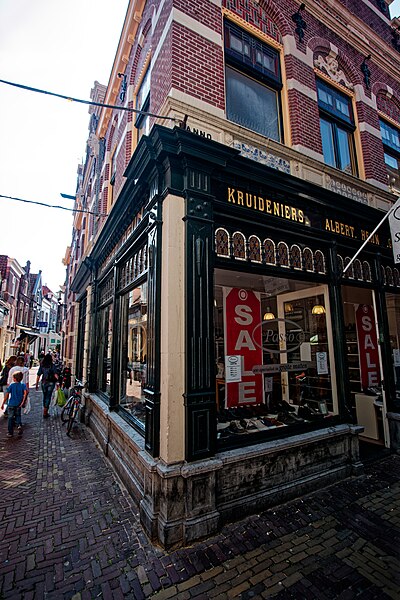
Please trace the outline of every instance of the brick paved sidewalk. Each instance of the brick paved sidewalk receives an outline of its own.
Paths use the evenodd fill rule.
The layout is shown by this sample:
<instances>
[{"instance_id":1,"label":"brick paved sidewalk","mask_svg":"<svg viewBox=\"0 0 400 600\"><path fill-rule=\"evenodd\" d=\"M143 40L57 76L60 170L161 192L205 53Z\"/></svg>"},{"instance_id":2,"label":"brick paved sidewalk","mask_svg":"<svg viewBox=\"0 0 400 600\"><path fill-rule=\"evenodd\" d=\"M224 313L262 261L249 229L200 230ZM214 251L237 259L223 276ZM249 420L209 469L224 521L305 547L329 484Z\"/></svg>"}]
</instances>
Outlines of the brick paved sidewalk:
<instances>
[{"instance_id":1,"label":"brick paved sidewalk","mask_svg":"<svg viewBox=\"0 0 400 600\"><path fill-rule=\"evenodd\" d=\"M278 508L225 527L219 535L185 549L165 552L151 545L140 528L137 507L117 480L90 433L80 424L69 439L57 416L44 420L41 415L41 394L32 391L33 410L25 419L23 437L6 438L6 419L0 416L0 598L25 599L142 599L150 597L160 600L165 598L230 599L270 598L287 599L400 599L400 456L393 455L367 467L365 477L351 479Z\"/></svg>"}]
</instances>

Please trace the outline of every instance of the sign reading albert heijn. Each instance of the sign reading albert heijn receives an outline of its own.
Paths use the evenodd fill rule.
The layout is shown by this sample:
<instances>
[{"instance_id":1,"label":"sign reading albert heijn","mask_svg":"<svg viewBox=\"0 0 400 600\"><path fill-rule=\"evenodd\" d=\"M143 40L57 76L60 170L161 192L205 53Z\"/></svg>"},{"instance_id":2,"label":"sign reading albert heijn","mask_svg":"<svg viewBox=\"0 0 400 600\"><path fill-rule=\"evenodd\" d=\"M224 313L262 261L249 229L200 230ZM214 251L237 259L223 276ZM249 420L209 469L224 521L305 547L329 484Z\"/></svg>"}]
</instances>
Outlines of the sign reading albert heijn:
<instances>
[{"instance_id":1,"label":"sign reading albert heijn","mask_svg":"<svg viewBox=\"0 0 400 600\"><path fill-rule=\"evenodd\" d=\"M359 349L361 384L363 389L373 386L379 385L380 381L379 356L377 335L373 307L369 305L360 304L356 311L356 323Z\"/></svg>"},{"instance_id":2,"label":"sign reading albert heijn","mask_svg":"<svg viewBox=\"0 0 400 600\"><path fill-rule=\"evenodd\" d=\"M392 243L393 253L395 263L400 263L400 199L399 197L389 214L388 218L390 227Z\"/></svg>"},{"instance_id":3,"label":"sign reading albert heijn","mask_svg":"<svg viewBox=\"0 0 400 600\"><path fill-rule=\"evenodd\" d=\"M240 405L261 403L263 396L263 376L252 372L253 366L262 364L262 330L260 326L261 320L261 305L259 295L250 290L225 287L224 291L225 339L225 356L240 356L242 361L241 372L241 381L230 382L226 381L226 407L232 407Z\"/></svg>"}]
</instances>

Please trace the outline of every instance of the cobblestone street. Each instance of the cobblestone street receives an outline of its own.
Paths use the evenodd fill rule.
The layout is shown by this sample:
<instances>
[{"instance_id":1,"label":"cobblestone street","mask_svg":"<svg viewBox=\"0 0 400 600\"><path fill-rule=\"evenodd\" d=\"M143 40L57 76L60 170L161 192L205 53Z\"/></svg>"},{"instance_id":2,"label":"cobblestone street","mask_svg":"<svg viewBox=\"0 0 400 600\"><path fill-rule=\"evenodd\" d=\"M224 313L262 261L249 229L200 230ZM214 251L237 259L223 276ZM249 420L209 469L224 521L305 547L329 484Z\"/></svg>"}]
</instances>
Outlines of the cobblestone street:
<instances>
[{"instance_id":1,"label":"cobblestone street","mask_svg":"<svg viewBox=\"0 0 400 600\"><path fill-rule=\"evenodd\" d=\"M41 393L32 391L33 411L24 418L24 434L6 439L7 421L1 416L0 427L1 482L0 533L0 598L42 599L141 598L188 598L248 599L252 598L371 599L400 599L400 456L392 455L366 466L365 475L357 479L350 479L287 504L227 526L216 536L187 548L166 552L150 544L140 527L137 507L115 477L89 430L79 424L69 439L58 415L43 421L41 414Z\"/></svg>"}]
</instances>

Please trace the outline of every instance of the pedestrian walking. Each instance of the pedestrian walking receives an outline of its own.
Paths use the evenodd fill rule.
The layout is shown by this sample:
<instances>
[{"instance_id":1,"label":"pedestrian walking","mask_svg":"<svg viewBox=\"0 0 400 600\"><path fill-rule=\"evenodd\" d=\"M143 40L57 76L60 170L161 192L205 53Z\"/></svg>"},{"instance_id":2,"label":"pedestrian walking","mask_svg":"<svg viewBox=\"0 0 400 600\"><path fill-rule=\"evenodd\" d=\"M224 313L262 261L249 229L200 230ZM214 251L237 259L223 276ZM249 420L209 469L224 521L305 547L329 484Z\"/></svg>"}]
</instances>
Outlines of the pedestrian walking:
<instances>
[{"instance_id":1,"label":"pedestrian walking","mask_svg":"<svg viewBox=\"0 0 400 600\"><path fill-rule=\"evenodd\" d=\"M11 355L7 360L2 371L0 379L0 391L2 391L7 387L8 383L8 374L10 370L15 364L17 357L16 355ZM7 416L7 409L5 409L4 416ZM5 404L3 400L3 402L3 407Z\"/></svg>"},{"instance_id":2,"label":"pedestrian walking","mask_svg":"<svg viewBox=\"0 0 400 600\"><path fill-rule=\"evenodd\" d=\"M15 366L14 366L9 370L7 380L8 387L13 381L13 374L18 371L22 372L23 376L23 382L26 386L29 394L29 368L26 367L24 363L25 361L23 356L18 356L15 362Z\"/></svg>"},{"instance_id":3,"label":"pedestrian walking","mask_svg":"<svg viewBox=\"0 0 400 600\"><path fill-rule=\"evenodd\" d=\"M18 371L13 373L13 383L8 387L3 401L2 410L7 402L8 408L8 430L7 437L13 437L14 427L14 422L17 427L19 436L22 434L21 409L25 404L27 396L27 390L26 385L22 383L23 375L22 371Z\"/></svg>"},{"instance_id":4,"label":"pedestrian walking","mask_svg":"<svg viewBox=\"0 0 400 600\"><path fill-rule=\"evenodd\" d=\"M46 418L49 416L49 409L52 396L58 377L56 370L53 364L52 355L49 353L44 356L37 373L36 386L37 391L40 379L41 379L41 384L43 396L43 417Z\"/></svg>"}]
</instances>

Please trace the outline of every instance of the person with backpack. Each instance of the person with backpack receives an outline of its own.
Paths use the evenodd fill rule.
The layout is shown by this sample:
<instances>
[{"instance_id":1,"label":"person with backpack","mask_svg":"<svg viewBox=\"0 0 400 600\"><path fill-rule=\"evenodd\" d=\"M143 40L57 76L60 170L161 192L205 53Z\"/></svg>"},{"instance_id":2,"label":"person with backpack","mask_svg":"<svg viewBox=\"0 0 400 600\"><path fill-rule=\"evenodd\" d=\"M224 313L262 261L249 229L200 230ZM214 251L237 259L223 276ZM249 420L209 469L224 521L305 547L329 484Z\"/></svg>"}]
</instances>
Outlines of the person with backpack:
<instances>
[{"instance_id":1,"label":"person with backpack","mask_svg":"<svg viewBox=\"0 0 400 600\"><path fill-rule=\"evenodd\" d=\"M43 417L46 418L49 416L49 409L51 400L55 385L58 380L58 375L54 366L51 354L49 353L44 356L37 373L36 386L37 391L40 379L41 379L41 384L43 396Z\"/></svg>"}]
</instances>

